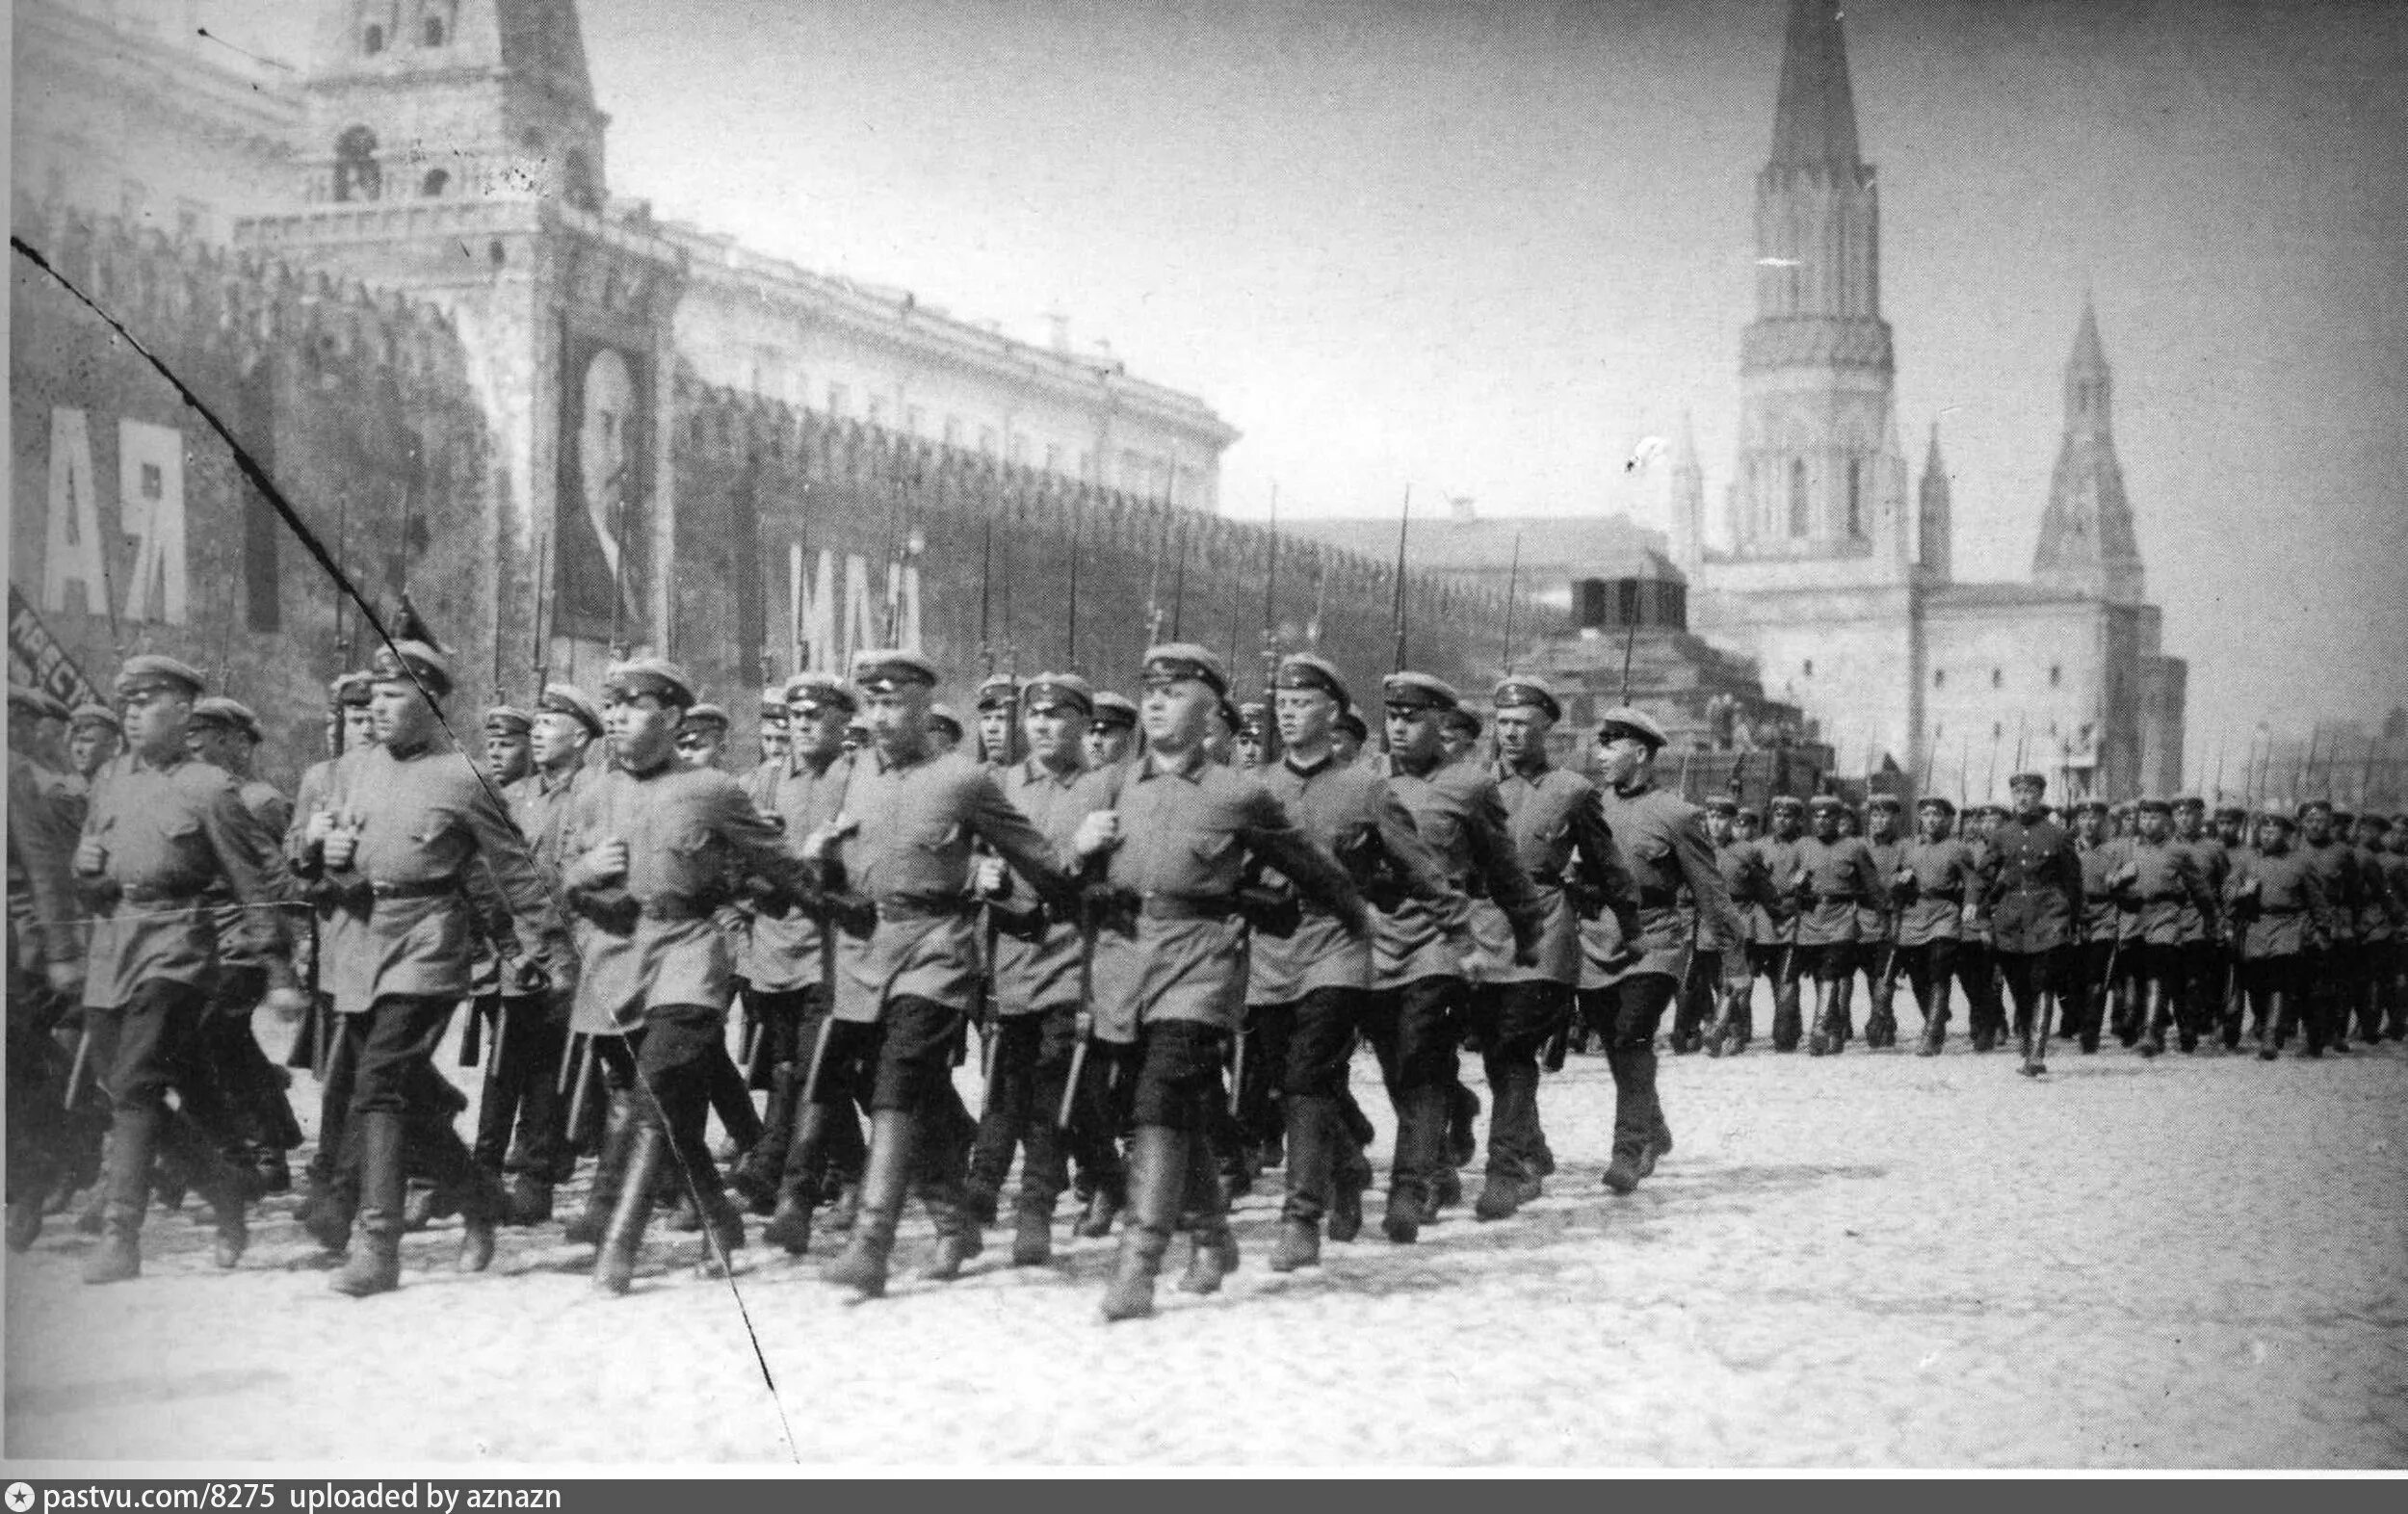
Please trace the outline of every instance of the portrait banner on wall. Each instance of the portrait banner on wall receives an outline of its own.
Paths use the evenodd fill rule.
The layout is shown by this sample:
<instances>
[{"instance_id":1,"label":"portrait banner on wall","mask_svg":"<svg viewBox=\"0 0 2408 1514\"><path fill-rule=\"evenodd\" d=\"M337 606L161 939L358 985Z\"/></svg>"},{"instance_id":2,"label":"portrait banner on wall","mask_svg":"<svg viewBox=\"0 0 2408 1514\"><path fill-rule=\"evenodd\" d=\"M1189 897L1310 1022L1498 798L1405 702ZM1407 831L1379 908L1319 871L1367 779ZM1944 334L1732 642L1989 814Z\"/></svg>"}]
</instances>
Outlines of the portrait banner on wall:
<instances>
[{"instance_id":1,"label":"portrait banner on wall","mask_svg":"<svg viewBox=\"0 0 2408 1514\"><path fill-rule=\"evenodd\" d=\"M564 337L554 541L556 622L562 634L599 640L642 641L651 483L648 451L650 375L648 359L639 352L572 331Z\"/></svg>"}]
</instances>

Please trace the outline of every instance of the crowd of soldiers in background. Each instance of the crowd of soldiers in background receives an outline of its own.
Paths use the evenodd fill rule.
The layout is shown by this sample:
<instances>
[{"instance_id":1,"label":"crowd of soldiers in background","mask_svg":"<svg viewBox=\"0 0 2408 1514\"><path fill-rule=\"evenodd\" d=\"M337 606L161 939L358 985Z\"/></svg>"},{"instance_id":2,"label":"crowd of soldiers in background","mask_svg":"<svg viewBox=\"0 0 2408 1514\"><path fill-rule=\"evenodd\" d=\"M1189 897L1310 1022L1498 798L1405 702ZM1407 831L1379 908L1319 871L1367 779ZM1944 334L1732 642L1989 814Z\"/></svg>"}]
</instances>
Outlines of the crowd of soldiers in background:
<instances>
[{"instance_id":1,"label":"crowd of soldiers in background","mask_svg":"<svg viewBox=\"0 0 2408 1514\"><path fill-rule=\"evenodd\" d=\"M1407 670L1381 679L1375 734L1333 666L1305 654L1278 661L1263 704L1237 705L1220 659L1188 642L1148 652L1142 704L1067 674L986 680L970 722L929 700L943 671L914 652L863 653L848 681L807 673L762 692L759 752L731 754L729 716L665 661L615 664L599 696L563 683L484 713L480 768L454 754L451 662L429 639L400 640L331 687L329 750L290 798L252 774L259 720L170 657L128 659L110 708L11 686L8 1245L21 1251L83 1191L88 1282L138 1276L144 1212L197 1192L221 1266L242 1258L250 1206L294 1188L291 1069L313 1073L321 1108L299 1219L354 1296L398 1286L400 1236L458 1214L463 1269L488 1266L501 1227L543 1227L583 1156L595 1171L564 1238L596 1247L596 1280L625 1292L656 1207L721 1270L748 1234L799 1256L819 1227L848 1236L826 1277L880 1293L905 1195L926 1203L936 1240L922 1277L951 1279L980 1252L1018 1157L1011 1262L1045 1266L1065 1191L1075 1237L1122 1235L1106 1317L1144 1316L1171 1235L1193 1239L1183 1289L1211 1292L1239 1259L1229 1205L1284 1167L1275 1270L1307 1266L1362 1230L1373 1131L1348 1082L1358 1044L1372 1048L1398 1124L1381 1234L1405 1244L1460 1201L1481 1103L1458 1075L1458 1050L1480 1057L1491 1102L1479 1220L1509 1219L1557 1166L1538 1115L1538 1072L1598 1046L1617 1100L1607 1188L1630 1192L1673 1147L1654 1081L1661 1016L1674 1054L1741 1055L1754 1043L1756 979L1769 981L1771 1049L1836 1056L1856 1039L1855 982L1866 985L1865 1047L1898 1046L1900 981L1921 1017L1916 1052L1940 1054L1961 992L1973 1053L2015 1043L2026 1073L2043 1072L2051 1045L2315 1056L2400 1039L2408 1022L2408 817L2211 807L2196 796L2048 808L2040 775L2015 775L2012 804L1970 807L1875 795L1860 812L1829 795L1690 805L1653 779L1664 731L1638 710L1608 712L1583 776L1546 755L1561 708L1541 679L1507 677L1484 717L1445 682ZM464 1003L458 1056L480 1086L472 1141L454 1130L470 1102L435 1061ZM263 1005L296 1032L279 1068L251 1030ZM982 1099L974 1117L953 1072L975 1055Z\"/></svg>"}]
</instances>

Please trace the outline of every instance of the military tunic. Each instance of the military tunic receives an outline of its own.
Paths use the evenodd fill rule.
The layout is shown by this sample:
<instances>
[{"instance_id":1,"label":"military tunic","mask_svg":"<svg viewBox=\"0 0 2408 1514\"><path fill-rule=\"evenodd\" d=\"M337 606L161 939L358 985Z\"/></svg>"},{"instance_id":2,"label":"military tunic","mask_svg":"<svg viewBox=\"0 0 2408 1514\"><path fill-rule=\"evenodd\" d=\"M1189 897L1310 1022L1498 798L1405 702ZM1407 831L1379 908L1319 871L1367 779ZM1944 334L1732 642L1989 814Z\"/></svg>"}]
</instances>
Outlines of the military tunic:
<instances>
[{"instance_id":1,"label":"military tunic","mask_svg":"<svg viewBox=\"0 0 2408 1514\"><path fill-rule=\"evenodd\" d=\"M1963 916L1964 902L1978 882L1977 862L1973 848L1954 837L1935 842L1918 839L1902 847L1898 868L1910 876L1904 888L1893 887L1898 909L1898 945L1902 948L1923 947L1936 940L1960 940L1964 934Z\"/></svg>"},{"instance_id":2,"label":"military tunic","mask_svg":"<svg viewBox=\"0 0 2408 1514\"><path fill-rule=\"evenodd\" d=\"M752 804L782 833L784 849L798 858L807 837L837 820L845 811L857 760L855 754L839 752L819 770L798 755L761 764L746 785ZM748 935L740 955L739 975L755 989L767 993L792 992L817 985L823 980L819 956L824 938L823 926L806 911L797 909L780 916L769 911L751 911Z\"/></svg>"},{"instance_id":3,"label":"military tunic","mask_svg":"<svg viewBox=\"0 0 2408 1514\"><path fill-rule=\"evenodd\" d=\"M1369 881L1365 874L1383 857L1406 894L1442 933L1465 929L1468 901L1451 883L1437 856L1417 833L1413 819L1380 774L1368 766L1339 767L1327 758L1308 769L1299 768L1290 756L1256 774L1286 810L1299 832L1348 869L1359 887ZM1365 989L1373 985L1373 937L1351 933L1348 923L1326 908L1306 908L1297 928L1287 938L1259 937L1252 942L1246 1002L1250 1006L1292 1004L1320 988Z\"/></svg>"},{"instance_id":4,"label":"military tunic","mask_svg":"<svg viewBox=\"0 0 2408 1514\"><path fill-rule=\"evenodd\" d=\"M21 753L9 753L7 831L9 900L12 928L10 946L13 964L39 974L49 964L82 962L87 949L80 927L83 911L70 870L80 825L41 782L38 766Z\"/></svg>"},{"instance_id":5,"label":"military tunic","mask_svg":"<svg viewBox=\"0 0 2408 1514\"><path fill-rule=\"evenodd\" d=\"M1805 901L1796 924L1794 938L1799 946L1849 945L1860 939L1860 913L1867 901L1878 901L1884 893L1880 875L1871 852L1861 839L1844 836L1829 842L1809 834L1798 841L1793 854Z\"/></svg>"},{"instance_id":6,"label":"military tunic","mask_svg":"<svg viewBox=\"0 0 2408 1514\"><path fill-rule=\"evenodd\" d=\"M2061 825L2045 818L2030 822L2012 817L2000 824L1989 840L1990 855L1985 861L1985 897L1994 949L2002 953L2037 953L2070 946L2086 900L2081 865L2070 834Z\"/></svg>"},{"instance_id":7,"label":"military tunic","mask_svg":"<svg viewBox=\"0 0 2408 1514\"><path fill-rule=\"evenodd\" d=\"M1631 884L1630 901L1638 928L1627 943L1643 954L1611 980L1656 974L1679 980L1687 975L1692 947L1703 937L1737 941L1742 928L1698 807L1662 789L1648 786L1630 793L1610 785L1601 792L1601 811L1616 847L1620 869ZM1678 906L1684 889L1693 904L1695 928Z\"/></svg>"},{"instance_id":8,"label":"military tunic","mask_svg":"<svg viewBox=\"0 0 2408 1514\"><path fill-rule=\"evenodd\" d=\"M997 935L994 981L997 1013L1014 1017L1078 1003L1079 994L1080 929L1075 914L1043 909L1041 898L1024 876L1011 872L1009 892L988 906L1009 917L1040 917L1043 933L1034 942L1008 928ZM1079 767L1059 773L1033 756L998 771L1005 797L1036 827L1056 857L1068 864L1076 833L1087 815L1111 805L1111 782Z\"/></svg>"},{"instance_id":9,"label":"military tunic","mask_svg":"<svg viewBox=\"0 0 2408 1514\"><path fill-rule=\"evenodd\" d=\"M1426 774L1409 773L1391 757L1385 763L1388 790L1405 810L1419 838L1434 855L1448 883L1467 901L1457 913L1410 898L1374 917L1373 984L1387 991L1426 978L1473 978L1472 956L1480 950L1470 932L1473 912L1483 907L1499 912L1509 937L1516 927L1533 937L1541 927L1545 906L1532 890L1507 832L1509 822L1492 772L1473 762L1440 760Z\"/></svg>"},{"instance_id":10,"label":"military tunic","mask_svg":"<svg viewBox=\"0 0 2408 1514\"><path fill-rule=\"evenodd\" d=\"M2299 954L2327 945L2321 922L2331 909L2316 864L2298 850L2287 848L2276 854L2246 848L2237 851L2225 892L2238 928L2240 954L2245 961L2258 961Z\"/></svg>"},{"instance_id":11,"label":"military tunic","mask_svg":"<svg viewBox=\"0 0 2408 1514\"><path fill-rule=\"evenodd\" d=\"M2126 916L2123 938L2128 944L2136 940L2153 947L2176 948L2186 941L2186 920L2196 920L2212 907L2212 899L2191 848L2172 841L2154 843L2135 836L2126 843L2125 861L2132 874L2122 892L2132 905Z\"/></svg>"},{"instance_id":12,"label":"military tunic","mask_svg":"<svg viewBox=\"0 0 2408 1514\"><path fill-rule=\"evenodd\" d=\"M1527 770L1506 770L1498 777L1498 791L1508 817L1508 834L1537 903L1541 922L1535 962L1525 967L1514 960L1508 924L1502 910L1491 906L1474 911L1474 927L1482 948L1479 981L1500 984L1553 981L1571 987L1579 982L1584 958L1578 917L1566 887L1567 874L1577 871L1584 893L1612 911L1625 938L1637 935L1634 890L1624 873L1595 788L1585 777L1540 761Z\"/></svg>"}]
</instances>

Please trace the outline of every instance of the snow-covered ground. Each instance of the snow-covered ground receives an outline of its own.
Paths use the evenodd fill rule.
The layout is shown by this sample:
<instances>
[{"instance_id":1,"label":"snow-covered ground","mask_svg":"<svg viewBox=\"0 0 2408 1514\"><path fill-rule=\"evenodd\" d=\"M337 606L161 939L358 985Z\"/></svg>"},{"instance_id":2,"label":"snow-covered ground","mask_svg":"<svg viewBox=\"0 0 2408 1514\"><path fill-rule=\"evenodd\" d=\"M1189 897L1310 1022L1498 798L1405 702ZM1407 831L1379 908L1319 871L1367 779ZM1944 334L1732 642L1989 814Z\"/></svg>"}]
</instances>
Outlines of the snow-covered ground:
<instances>
[{"instance_id":1,"label":"snow-covered ground","mask_svg":"<svg viewBox=\"0 0 2408 1514\"><path fill-rule=\"evenodd\" d=\"M1276 1278L1263 1267L1278 1205L1275 1175L1238 1209L1246 1263L1218 1296L1196 1299L1167 1287L1185 1254L1174 1245L1157 1319L1105 1327L1096 1312L1114 1241L1069 1241L1047 1269L1013 1270L1004 1236L954 1285L899 1280L887 1299L860 1304L816 1280L817 1260L748 1247L732 1282L696 1275L700 1239L654 1232L633 1294L598 1297L558 1232L507 1231L493 1272L455 1274L456 1221L407 1239L403 1291L361 1302L329 1293L283 1198L272 1202L237 1272L213 1269L204 1230L154 1211L142 1281L98 1290L76 1279L88 1242L60 1218L8 1271L6 1448L9 1458L761 1463L1700 1466L2408 1467L2408 1059L2397 1047L2318 1061L2058 1054L2042 1083L1958 1046L1936 1061L1895 1053L1664 1058L1662 1085L1679 1148L1636 1194L1615 1199L1597 1184L1610 1140L1611 1086L1602 1058L1578 1057L1544 1085L1542 1110L1562 1168L1519 1218L1482 1226L1459 1209L1409 1249L1367 1237L1326 1248L1322 1268ZM1383 1136L1390 1129L1368 1057L1355 1076ZM929 1242L915 1212L897 1256L910 1269Z\"/></svg>"}]
</instances>

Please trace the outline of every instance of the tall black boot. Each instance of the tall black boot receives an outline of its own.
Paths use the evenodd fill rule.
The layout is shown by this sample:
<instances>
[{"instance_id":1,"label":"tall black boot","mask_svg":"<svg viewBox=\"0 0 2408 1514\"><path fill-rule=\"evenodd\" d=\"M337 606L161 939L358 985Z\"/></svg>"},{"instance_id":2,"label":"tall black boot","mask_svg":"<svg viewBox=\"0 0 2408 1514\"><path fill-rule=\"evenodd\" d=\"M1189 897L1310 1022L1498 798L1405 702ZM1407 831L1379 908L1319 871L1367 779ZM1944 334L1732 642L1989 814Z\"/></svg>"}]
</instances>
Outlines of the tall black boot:
<instances>
[{"instance_id":1,"label":"tall black boot","mask_svg":"<svg viewBox=\"0 0 2408 1514\"><path fill-rule=\"evenodd\" d=\"M160 1127L159 1145L207 1204L215 1236L212 1259L220 1268L234 1268L247 1248L249 1238L245 1213L249 1198L242 1170L226 1159L217 1143L190 1113L180 1110L167 1118Z\"/></svg>"},{"instance_id":2,"label":"tall black boot","mask_svg":"<svg viewBox=\"0 0 2408 1514\"><path fill-rule=\"evenodd\" d=\"M594 1284L604 1292L623 1295L630 1288L643 1234L654 1200L654 1188L668 1157L668 1135L651 1118L644 1118L635 1133L615 1206L600 1242L594 1268Z\"/></svg>"},{"instance_id":3,"label":"tall black boot","mask_svg":"<svg viewBox=\"0 0 2408 1514\"><path fill-rule=\"evenodd\" d=\"M100 1185L103 1223L102 1243L87 1260L81 1276L87 1284L107 1284L140 1277L141 1267L139 1237L147 1205L150 1174L165 1109L156 1103L144 1106L118 1106L113 1112Z\"/></svg>"},{"instance_id":4,"label":"tall black boot","mask_svg":"<svg viewBox=\"0 0 2408 1514\"><path fill-rule=\"evenodd\" d=\"M1423 1216L1429 1206L1431 1187L1436 1174L1443 1169L1447 1093L1441 1086L1426 1085L1404 1089L1400 1100L1399 1121L1382 1231L1390 1241L1403 1245L1416 1242Z\"/></svg>"},{"instance_id":5,"label":"tall black boot","mask_svg":"<svg viewBox=\"0 0 2408 1514\"><path fill-rule=\"evenodd\" d=\"M1802 1024L1802 977L1793 971L1784 979L1776 979L1774 988L1774 1010L1771 1031L1772 1049L1779 1054L1795 1051L1801 1037Z\"/></svg>"},{"instance_id":6,"label":"tall black boot","mask_svg":"<svg viewBox=\"0 0 2408 1514\"><path fill-rule=\"evenodd\" d=\"M1127 1163L1128 1212L1112 1277L1101 1305L1107 1321L1150 1317L1155 1311L1155 1282L1179 1214L1186 1188L1190 1142L1199 1137L1165 1127L1141 1126L1135 1132Z\"/></svg>"},{"instance_id":7,"label":"tall black boot","mask_svg":"<svg viewBox=\"0 0 2408 1514\"><path fill-rule=\"evenodd\" d=\"M1819 1057L1839 1053L1840 1038L1837 1032L1837 1005L1843 985L1834 983L1818 977L1815 980L1816 1008L1814 1021L1808 1038L1809 1056Z\"/></svg>"},{"instance_id":8,"label":"tall black boot","mask_svg":"<svg viewBox=\"0 0 2408 1514\"><path fill-rule=\"evenodd\" d=\"M637 1124L633 1095L630 1090L613 1090L610 1096L607 1122L590 1188L581 1214L564 1228L563 1239L573 1244L599 1244L617 1202L636 1137Z\"/></svg>"},{"instance_id":9,"label":"tall black boot","mask_svg":"<svg viewBox=\"0 0 2408 1514\"><path fill-rule=\"evenodd\" d=\"M1536 1128L1537 1068L1525 1058L1491 1057L1487 1067L1492 1096L1488 1146L1488 1162L1482 1188L1475 1203L1475 1217L1485 1222L1512 1217L1521 1205L1536 1195L1538 1185L1531 1157L1531 1134Z\"/></svg>"},{"instance_id":10,"label":"tall black boot","mask_svg":"<svg viewBox=\"0 0 2408 1514\"><path fill-rule=\"evenodd\" d=\"M858 1291L865 1298L883 1294L888 1277L888 1266L920 1136L913 1113L899 1109L874 1110L858 1215L844 1253L822 1271L823 1280Z\"/></svg>"},{"instance_id":11,"label":"tall black boot","mask_svg":"<svg viewBox=\"0 0 2408 1514\"><path fill-rule=\"evenodd\" d=\"M1321 1224L1328 1206L1338 1117L1332 1100L1322 1096L1296 1095L1286 1098L1285 1144L1287 1195L1283 1205L1278 1240L1268 1264L1270 1270L1282 1273L1320 1264Z\"/></svg>"},{"instance_id":12,"label":"tall black boot","mask_svg":"<svg viewBox=\"0 0 2408 1514\"><path fill-rule=\"evenodd\" d=\"M332 1290L356 1298L394 1290L400 1282L400 1242L403 1232L406 1184L403 1167L404 1115L391 1110L358 1114L354 1121L360 1161L360 1204L345 1267L331 1282Z\"/></svg>"},{"instance_id":13,"label":"tall black boot","mask_svg":"<svg viewBox=\"0 0 2408 1514\"><path fill-rule=\"evenodd\" d=\"M813 1211L821 1194L823 1153L834 1111L830 1106L814 1103L798 1107L785 1154L772 1218L762 1234L765 1242L781 1246L790 1256L806 1254L811 1236Z\"/></svg>"},{"instance_id":14,"label":"tall black boot","mask_svg":"<svg viewBox=\"0 0 2408 1514\"><path fill-rule=\"evenodd\" d=\"M760 1136L748 1149L730 1179L730 1186L756 1214L772 1214L781 1196L783 1172L793 1141L802 1073L792 1063L778 1063L772 1069L769 1095Z\"/></svg>"},{"instance_id":15,"label":"tall black boot","mask_svg":"<svg viewBox=\"0 0 2408 1514\"><path fill-rule=\"evenodd\" d=\"M1662 1124L1655 1090L1656 1057L1652 1044L1612 1048L1608 1055L1615 1084L1616 1100L1611 1161L1601 1178L1604 1185L1618 1194L1629 1194L1652 1168ZM1662 1143L1669 1150L1667 1137Z\"/></svg>"},{"instance_id":16,"label":"tall black boot","mask_svg":"<svg viewBox=\"0 0 2408 1514\"><path fill-rule=\"evenodd\" d=\"M1203 1294L1217 1292L1224 1275L1240 1266L1240 1253L1227 1220L1228 1211L1209 1143L1199 1140L1190 1143L1183 1221L1193 1239L1190 1264L1177 1285L1182 1292Z\"/></svg>"}]
</instances>

